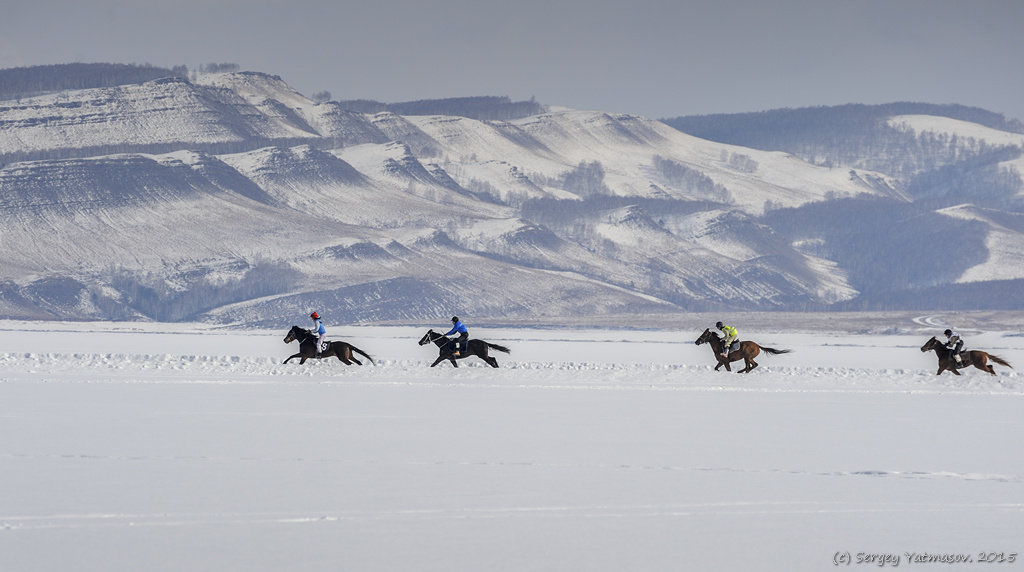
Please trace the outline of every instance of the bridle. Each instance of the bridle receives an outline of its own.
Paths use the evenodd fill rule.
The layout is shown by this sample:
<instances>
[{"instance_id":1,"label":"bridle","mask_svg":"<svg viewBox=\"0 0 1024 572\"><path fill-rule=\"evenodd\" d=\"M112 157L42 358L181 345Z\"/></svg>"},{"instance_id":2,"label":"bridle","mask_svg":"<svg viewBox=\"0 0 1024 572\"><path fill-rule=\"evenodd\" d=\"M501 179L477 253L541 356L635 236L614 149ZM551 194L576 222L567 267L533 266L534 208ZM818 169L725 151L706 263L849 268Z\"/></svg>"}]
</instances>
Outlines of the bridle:
<instances>
[{"instance_id":1,"label":"bridle","mask_svg":"<svg viewBox=\"0 0 1024 572\"><path fill-rule=\"evenodd\" d=\"M435 330L430 329L421 340L421 345L425 345L427 343L434 343L440 347L442 346L436 342L441 339L447 339L444 335L434 331Z\"/></svg>"},{"instance_id":2,"label":"bridle","mask_svg":"<svg viewBox=\"0 0 1024 572\"><path fill-rule=\"evenodd\" d=\"M716 333L708 329L705 334L702 334L694 344L699 345L706 343L713 344L714 341L721 341L721 338L718 337Z\"/></svg>"},{"instance_id":3,"label":"bridle","mask_svg":"<svg viewBox=\"0 0 1024 572\"><path fill-rule=\"evenodd\" d=\"M296 326L286 335L286 340L290 341L298 341L300 345L306 341L312 338L311 342L315 342L316 340L311 331L307 329L303 329Z\"/></svg>"},{"instance_id":4,"label":"bridle","mask_svg":"<svg viewBox=\"0 0 1024 572\"><path fill-rule=\"evenodd\" d=\"M934 336L928 340L921 349L922 352L935 350L938 355L942 356L942 351L945 350L948 357L952 352L939 339Z\"/></svg>"}]
</instances>

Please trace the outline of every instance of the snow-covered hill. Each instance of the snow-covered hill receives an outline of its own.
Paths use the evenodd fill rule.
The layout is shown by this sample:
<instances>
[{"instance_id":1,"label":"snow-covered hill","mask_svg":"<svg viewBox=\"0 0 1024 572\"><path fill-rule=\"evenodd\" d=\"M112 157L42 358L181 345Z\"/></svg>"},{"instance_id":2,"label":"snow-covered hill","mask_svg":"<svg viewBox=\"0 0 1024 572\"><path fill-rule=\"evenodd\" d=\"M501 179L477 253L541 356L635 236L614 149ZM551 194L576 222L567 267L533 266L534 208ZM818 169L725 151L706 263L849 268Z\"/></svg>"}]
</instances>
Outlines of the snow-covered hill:
<instances>
[{"instance_id":1,"label":"snow-covered hill","mask_svg":"<svg viewBox=\"0 0 1024 572\"><path fill-rule=\"evenodd\" d=\"M891 291L942 283L1024 279L1022 227L984 215L985 204L918 217L902 180L868 170L822 167L786 154L700 140L647 117L558 108L516 121L482 121L463 117L352 113L334 102L317 103L298 93L276 76L245 72L58 93L0 103L0 317L197 319L275 325L317 309L339 321L429 320L456 313L495 320L587 315L671 313L696 309L804 309L857 299L880 289L878 273L860 268L838 232L845 224L871 236L941 233L943 221L977 230L975 260L957 259L945 268L886 285ZM817 230L814 212L824 204L871 216L834 221ZM896 223L879 214L907 210L907 218ZM921 256L899 251L897 239L894 264Z\"/></svg>"}]
</instances>

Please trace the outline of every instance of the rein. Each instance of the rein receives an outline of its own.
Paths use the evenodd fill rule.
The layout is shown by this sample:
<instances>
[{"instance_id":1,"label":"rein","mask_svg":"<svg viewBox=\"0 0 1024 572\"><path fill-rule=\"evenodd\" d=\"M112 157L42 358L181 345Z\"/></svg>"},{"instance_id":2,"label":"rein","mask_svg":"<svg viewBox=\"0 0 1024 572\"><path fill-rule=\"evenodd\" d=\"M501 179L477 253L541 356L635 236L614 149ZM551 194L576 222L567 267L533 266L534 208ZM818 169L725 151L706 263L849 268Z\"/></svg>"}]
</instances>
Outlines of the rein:
<instances>
[{"instance_id":1,"label":"rein","mask_svg":"<svg viewBox=\"0 0 1024 572\"><path fill-rule=\"evenodd\" d=\"M440 348L444 348L448 344L453 341L442 334L436 332L432 330L428 330L427 336L429 341L434 343Z\"/></svg>"}]
</instances>

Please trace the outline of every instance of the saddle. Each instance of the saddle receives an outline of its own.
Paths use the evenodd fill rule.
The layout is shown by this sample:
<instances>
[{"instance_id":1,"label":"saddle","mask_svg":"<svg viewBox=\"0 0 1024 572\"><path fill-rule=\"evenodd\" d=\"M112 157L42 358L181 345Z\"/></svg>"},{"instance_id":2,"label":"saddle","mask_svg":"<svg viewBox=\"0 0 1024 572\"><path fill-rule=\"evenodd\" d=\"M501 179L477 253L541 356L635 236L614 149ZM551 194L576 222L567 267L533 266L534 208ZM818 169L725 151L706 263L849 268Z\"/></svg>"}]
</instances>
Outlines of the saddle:
<instances>
[{"instance_id":1,"label":"saddle","mask_svg":"<svg viewBox=\"0 0 1024 572\"><path fill-rule=\"evenodd\" d=\"M466 345L466 350L460 350L459 343L457 339L448 338L448 343L444 346L444 350L451 353L455 353L457 351L468 351L468 339Z\"/></svg>"}]
</instances>

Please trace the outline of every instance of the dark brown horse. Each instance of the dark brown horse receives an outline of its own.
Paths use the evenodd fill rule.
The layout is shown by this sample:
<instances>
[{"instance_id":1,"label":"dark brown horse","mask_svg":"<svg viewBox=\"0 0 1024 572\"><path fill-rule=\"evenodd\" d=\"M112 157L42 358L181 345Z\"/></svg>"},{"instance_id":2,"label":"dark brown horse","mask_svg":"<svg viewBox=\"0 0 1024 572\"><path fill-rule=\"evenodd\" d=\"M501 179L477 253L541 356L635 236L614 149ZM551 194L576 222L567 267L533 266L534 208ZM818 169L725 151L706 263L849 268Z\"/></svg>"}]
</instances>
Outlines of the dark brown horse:
<instances>
[{"instance_id":1,"label":"dark brown horse","mask_svg":"<svg viewBox=\"0 0 1024 572\"><path fill-rule=\"evenodd\" d=\"M316 359L316 348L318 337L308 329L304 329L297 326L293 326L284 339L285 344L299 340L299 352L287 358L283 363L287 363L294 358L300 358L300 366L308 359ZM327 343L327 347L321 354L320 358L336 357L347 365L357 364L362 365L360 361L354 357L353 352L360 354L373 363L372 357L354 346L345 342L336 341Z\"/></svg>"},{"instance_id":2,"label":"dark brown horse","mask_svg":"<svg viewBox=\"0 0 1024 572\"><path fill-rule=\"evenodd\" d=\"M978 369L988 372L992 375L996 375L992 366L987 364L988 360L1013 369L1011 365L1000 357L978 350L974 350L961 352L962 362L958 365L952 354L952 350L948 348L936 338L932 337L920 348L923 353L934 349L938 358L938 367L937 376L947 369L956 375L961 375L957 368L964 368L972 365Z\"/></svg>"},{"instance_id":3,"label":"dark brown horse","mask_svg":"<svg viewBox=\"0 0 1024 572\"><path fill-rule=\"evenodd\" d=\"M439 347L439 357L431 364L431 368L448 359L454 367L458 367L457 360L464 359L471 356L477 356L493 367L498 368L497 360L489 355L489 349L494 349L506 353L510 353L510 349L504 346L474 339L467 340L467 350L459 356L454 355L457 345L454 341L431 329L417 343L422 346L432 342Z\"/></svg>"},{"instance_id":4,"label":"dark brown horse","mask_svg":"<svg viewBox=\"0 0 1024 572\"><path fill-rule=\"evenodd\" d=\"M788 349L780 350L759 345L751 341L741 341L738 350L730 352L726 358L722 356L724 345L721 336L707 328L695 342L697 346L705 343L709 343L719 364L713 369L717 370L724 365L727 371L731 371L730 362L743 359L746 367L738 372L743 373L748 373L759 365L753 360L762 351L771 355L790 353Z\"/></svg>"}]
</instances>

